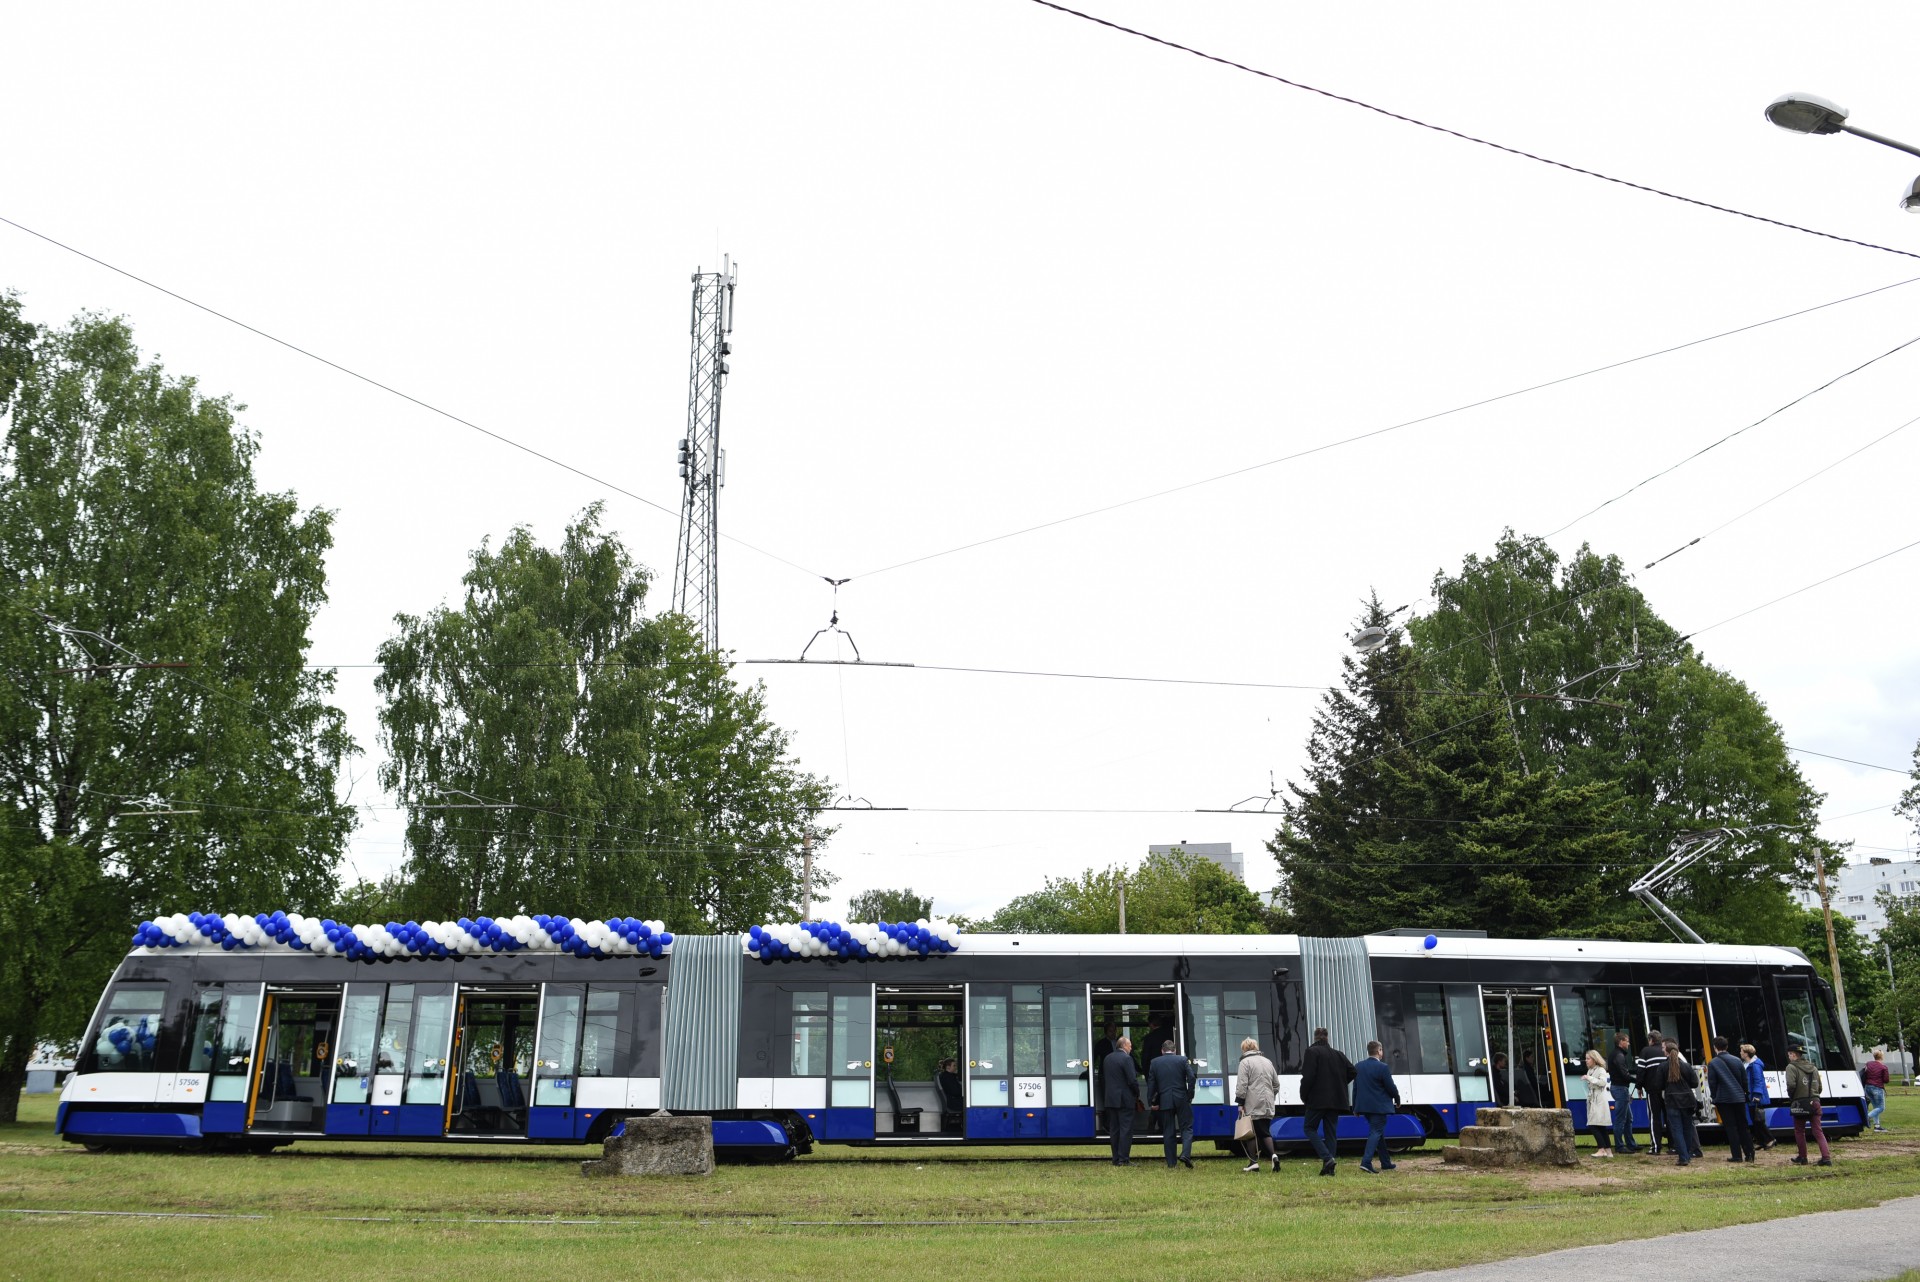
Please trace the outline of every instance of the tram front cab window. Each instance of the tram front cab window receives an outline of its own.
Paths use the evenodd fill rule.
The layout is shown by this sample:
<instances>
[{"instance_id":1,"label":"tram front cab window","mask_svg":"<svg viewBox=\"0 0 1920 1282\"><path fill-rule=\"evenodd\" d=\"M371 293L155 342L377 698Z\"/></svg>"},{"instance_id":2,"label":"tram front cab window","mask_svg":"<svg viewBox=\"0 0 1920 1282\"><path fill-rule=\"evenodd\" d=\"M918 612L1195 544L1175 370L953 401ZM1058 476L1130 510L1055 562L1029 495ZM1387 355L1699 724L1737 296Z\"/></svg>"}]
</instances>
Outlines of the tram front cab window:
<instances>
[{"instance_id":1,"label":"tram front cab window","mask_svg":"<svg viewBox=\"0 0 1920 1282\"><path fill-rule=\"evenodd\" d=\"M1805 978L1792 978L1779 981L1779 994L1787 1048L1797 1049L1815 1068L1828 1072L1852 1068L1851 1058L1842 1046L1834 1016L1824 992L1814 989Z\"/></svg>"},{"instance_id":2,"label":"tram front cab window","mask_svg":"<svg viewBox=\"0 0 1920 1282\"><path fill-rule=\"evenodd\" d=\"M81 1073L156 1072L166 1004L166 990L163 984L148 985L123 985L116 987L103 1009L98 1030L78 1068Z\"/></svg>"}]
</instances>

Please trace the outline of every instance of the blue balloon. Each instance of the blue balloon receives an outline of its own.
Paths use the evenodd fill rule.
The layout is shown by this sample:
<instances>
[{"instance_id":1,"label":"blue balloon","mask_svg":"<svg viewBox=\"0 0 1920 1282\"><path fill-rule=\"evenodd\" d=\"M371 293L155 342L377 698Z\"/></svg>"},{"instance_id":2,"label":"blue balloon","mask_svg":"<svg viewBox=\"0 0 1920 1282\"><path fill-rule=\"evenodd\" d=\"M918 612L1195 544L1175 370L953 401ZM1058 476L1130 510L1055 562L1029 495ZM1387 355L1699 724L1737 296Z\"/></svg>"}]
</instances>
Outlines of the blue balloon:
<instances>
[{"instance_id":1,"label":"blue balloon","mask_svg":"<svg viewBox=\"0 0 1920 1282\"><path fill-rule=\"evenodd\" d=\"M1424 949L1428 950L1432 950L1436 948L1438 944L1438 938L1433 934L1429 934L1424 937L1423 944Z\"/></svg>"}]
</instances>

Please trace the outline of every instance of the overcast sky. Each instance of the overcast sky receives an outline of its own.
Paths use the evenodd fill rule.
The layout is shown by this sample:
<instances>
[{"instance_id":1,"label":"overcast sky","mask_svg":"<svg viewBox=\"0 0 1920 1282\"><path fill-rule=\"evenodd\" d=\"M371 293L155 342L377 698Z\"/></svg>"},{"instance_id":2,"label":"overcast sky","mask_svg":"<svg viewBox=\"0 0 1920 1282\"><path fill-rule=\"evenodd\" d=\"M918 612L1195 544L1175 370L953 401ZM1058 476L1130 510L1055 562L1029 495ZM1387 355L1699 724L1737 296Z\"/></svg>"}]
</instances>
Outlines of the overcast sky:
<instances>
[{"instance_id":1,"label":"overcast sky","mask_svg":"<svg viewBox=\"0 0 1920 1282\"><path fill-rule=\"evenodd\" d=\"M1678 203L1446 137L1016 0L937 4L66 6L0 0L0 116L10 122L1 215L676 509L675 442L685 431L690 273L729 252L740 266L732 377L724 400L722 529L810 570L724 547L721 640L740 660L796 656L833 606L823 575L848 576L840 616L867 660L1325 686L1368 590L1398 606L1510 527L1545 534L1667 464L1920 333L1920 284L1115 511L879 574L904 561L1920 276L1920 262ZM1813 18L1803 5L1441 6L1087 3L1100 15L1302 82L1638 183L1920 254L1920 222L1896 205L1920 162L1856 139L1788 136L1760 115L1775 94L1806 89L1847 103L1860 126L1920 140L1911 82L1920 8L1885 5ZM1268 819L1208 815L1298 771L1316 693L844 667L747 667L809 768L893 814L842 814L826 860L846 891L909 884L947 911L984 912L1053 875L1140 857L1156 841L1234 841L1257 888L1272 885ZM42 323L93 309L127 316L144 350L247 404L263 483L337 512L328 606L314 628L314 662L369 665L394 616L454 599L470 550L522 523L549 541L590 501L665 583L674 556L674 519L358 382L2 224L0 278ZM1797 747L1899 768L1920 735L1919 548L1700 636L1704 656L1753 686ZM1919 423L1637 578L1662 616L1689 632L1915 540ZM1863 371L1552 539L1644 564L1920 414L1920 345ZM1801 757L1827 802L1824 831L1877 855L1908 848L1896 773ZM401 825L372 780L379 754L371 667L343 669L338 695L360 744L352 870L375 876L401 859Z\"/></svg>"}]
</instances>

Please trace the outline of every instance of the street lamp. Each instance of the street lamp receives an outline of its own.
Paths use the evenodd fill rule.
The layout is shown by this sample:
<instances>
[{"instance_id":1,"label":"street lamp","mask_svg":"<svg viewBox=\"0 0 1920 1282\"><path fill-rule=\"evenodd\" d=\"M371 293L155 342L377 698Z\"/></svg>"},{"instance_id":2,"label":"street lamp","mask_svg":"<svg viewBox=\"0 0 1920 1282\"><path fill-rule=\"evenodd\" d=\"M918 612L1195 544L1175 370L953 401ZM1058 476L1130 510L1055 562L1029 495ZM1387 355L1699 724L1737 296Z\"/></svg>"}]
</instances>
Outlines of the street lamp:
<instances>
[{"instance_id":1,"label":"street lamp","mask_svg":"<svg viewBox=\"0 0 1920 1282\"><path fill-rule=\"evenodd\" d=\"M1846 133L1920 157L1920 148L1847 124L1848 110L1829 100L1811 94L1789 93L1775 99L1765 110L1766 118L1775 125L1792 132L1816 135ZM1920 213L1920 178L1916 178L1901 201L1901 207L1912 213Z\"/></svg>"}]
</instances>

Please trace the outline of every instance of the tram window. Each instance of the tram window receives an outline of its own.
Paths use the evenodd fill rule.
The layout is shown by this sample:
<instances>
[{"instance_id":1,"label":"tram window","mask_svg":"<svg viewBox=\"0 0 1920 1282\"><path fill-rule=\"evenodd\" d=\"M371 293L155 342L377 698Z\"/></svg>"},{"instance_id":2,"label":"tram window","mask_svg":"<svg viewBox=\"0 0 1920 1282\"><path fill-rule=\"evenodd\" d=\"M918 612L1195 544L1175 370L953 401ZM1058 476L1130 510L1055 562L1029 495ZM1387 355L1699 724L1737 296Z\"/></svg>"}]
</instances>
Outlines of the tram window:
<instances>
[{"instance_id":1,"label":"tram window","mask_svg":"<svg viewBox=\"0 0 1920 1282\"><path fill-rule=\"evenodd\" d=\"M1004 1107L1011 1103L1008 1051L1009 999L1004 991L996 992L981 985L974 985L968 1023L970 1046L968 1104L978 1107Z\"/></svg>"},{"instance_id":2,"label":"tram window","mask_svg":"<svg viewBox=\"0 0 1920 1282\"><path fill-rule=\"evenodd\" d=\"M401 1074L406 1070L415 985L409 984L395 984L389 988L387 1008L378 1043L375 1072L385 1074Z\"/></svg>"},{"instance_id":3,"label":"tram window","mask_svg":"<svg viewBox=\"0 0 1920 1282\"><path fill-rule=\"evenodd\" d=\"M1830 994L1823 990L1816 994L1815 1012L1821 1034L1823 1056L1821 1066L1830 1070L1842 1070L1851 1067L1851 1057L1840 1038Z\"/></svg>"},{"instance_id":4,"label":"tram window","mask_svg":"<svg viewBox=\"0 0 1920 1282\"><path fill-rule=\"evenodd\" d=\"M197 987L194 996L193 1021L188 1044L187 1071L205 1073L212 1071L220 1030L224 993L218 985Z\"/></svg>"},{"instance_id":5,"label":"tram window","mask_svg":"<svg viewBox=\"0 0 1920 1282\"><path fill-rule=\"evenodd\" d=\"M1257 992L1247 989L1232 989L1202 984L1185 985L1187 1050L1201 1084L1196 1087L1195 1104L1223 1104L1229 1102L1230 1084L1238 1072L1240 1041L1250 1037L1259 1040L1260 1011Z\"/></svg>"},{"instance_id":6,"label":"tram window","mask_svg":"<svg viewBox=\"0 0 1920 1282\"><path fill-rule=\"evenodd\" d=\"M1815 1022L1813 1000L1803 980L1790 985L1782 982L1780 996L1787 1048L1799 1050L1804 1057L1817 1068L1825 1067L1820 1034Z\"/></svg>"},{"instance_id":7,"label":"tram window","mask_svg":"<svg viewBox=\"0 0 1920 1282\"><path fill-rule=\"evenodd\" d=\"M102 1014L100 1028L91 1047L91 1062L82 1069L89 1072L151 1072L155 1065L155 1048L160 1034L165 1000L165 987L120 987L115 990Z\"/></svg>"},{"instance_id":8,"label":"tram window","mask_svg":"<svg viewBox=\"0 0 1920 1282\"><path fill-rule=\"evenodd\" d=\"M835 1107L871 1107L871 1065L874 1042L872 1023L872 998L869 994L849 995L832 996L832 1049L829 1063L831 1080L829 1105Z\"/></svg>"},{"instance_id":9,"label":"tram window","mask_svg":"<svg viewBox=\"0 0 1920 1282\"><path fill-rule=\"evenodd\" d=\"M536 1084L533 1103L540 1106L568 1106L573 1100L573 1076L576 1064L584 995L579 987L548 985L544 994L536 1068Z\"/></svg>"},{"instance_id":10,"label":"tram window","mask_svg":"<svg viewBox=\"0 0 1920 1282\"><path fill-rule=\"evenodd\" d=\"M364 991L366 985L351 986L343 1000L335 1062L336 1067L334 1101L342 1103L365 1103L369 1098L379 1020L381 1000L378 990Z\"/></svg>"},{"instance_id":11,"label":"tram window","mask_svg":"<svg viewBox=\"0 0 1920 1282\"><path fill-rule=\"evenodd\" d=\"M1088 1016L1084 989L1076 987L1068 990L1055 989L1048 993L1048 1070L1050 1077L1049 1103L1056 1106L1085 1106L1091 1102L1090 1087L1091 1067L1087 1057Z\"/></svg>"},{"instance_id":12,"label":"tram window","mask_svg":"<svg viewBox=\"0 0 1920 1282\"><path fill-rule=\"evenodd\" d=\"M630 1048L633 1040L635 993L632 985L591 985L588 991L581 1045L579 1075L583 1077L625 1077L629 1075Z\"/></svg>"},{"instance_id":13,"label":"tram window","mask_svg":"<svg viewBox=\"0 0 1920 1282\"><path fill-rule=\"evenodd\" d=\"M1412 985L1410 1044L1417 1056L1410 1071L1426 1073L1446 1073L1452 1071L1447 1034L1444 992L1439 985Z\"/></svg>"},{"instance_id":14,"label":"tram window","mask_svg":"<svg viewBox=\"0 0 1920 1282\"><path fill-rule=\"evenodd\" d=\"M250 987L241 991L229 990L226 995L215 1039L212 1070L213 1076L207 1094L208 1101L243 1101L247 1098L248 1078L257 1030L260 998L258 988Z\"/></svg>"},{"instance_id":15,"label":"tram window","mask_svg":"<svg viewBox=\"0 0 1920 1282\"><path fill-rule=\"evenodd\" d=\"M415 1023L404 1099L407 1104L440 1103L446 1098L447 1057L453 1023L454 999L452 991L422 991L416 999Z\"/></svg>"},{"instance_id":16,"label":"tram window","mask_svg":"<svg viewBox=\"0 0 1920 1282\"><path fill-rule=\"evenodd\" d=\"M1470 985L1448 985L1445 989L1452 1043L1456 1049L1454 1064L1459 1086L1460 1098L1464 1101L1484 1101L1493 1099L1488 1073L1485 1030L1480 996L1477 987Z\"/></svg>"},{"instance_id":17,"label":"tram window","mask_svg":"<svg viewBox=\"0 0 1920 1282\"><path fill-rule=\"evenodd\" d=\"M1012 1021L1011 1053L1009 1072L1017 1076L1039 1076L1045 1073L1046 1038L1042 985L1012 985L1011 1015Z\"/></svg>"},{"instance_id":18,"label":"tram window","mask_svg":"<svg viewBox=\"0 0 1920 1282\"><path fill-rule=\"evenodd\" d=\"M823 1077L827 1075L829 1000L825 991L803 991L792 993L792 1016L793 1038L790 1075L796 1077Z\"/></svg>"}]
</instances>

